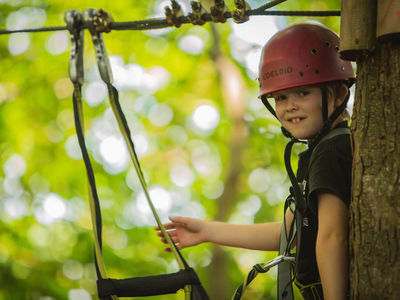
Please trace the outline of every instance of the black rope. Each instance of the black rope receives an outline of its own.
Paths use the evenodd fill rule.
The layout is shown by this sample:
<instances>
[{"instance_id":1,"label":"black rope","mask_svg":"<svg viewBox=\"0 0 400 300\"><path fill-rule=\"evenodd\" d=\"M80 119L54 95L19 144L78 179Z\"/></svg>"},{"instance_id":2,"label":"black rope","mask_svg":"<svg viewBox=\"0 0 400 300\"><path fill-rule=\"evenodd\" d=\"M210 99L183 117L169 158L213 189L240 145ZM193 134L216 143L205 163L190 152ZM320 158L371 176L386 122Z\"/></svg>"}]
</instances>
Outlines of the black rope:
<instances>
[{"instance_id":1,"label":"black rope","mask_svg":"<svg viewBox=\"0 0 400 300\"><path fill-rule=\"evenodd\" d=\"M308 16L319 17L336 16L340 16L342 12L338 11L260 11L262 12L258 12L254 15L265 15L286 16ZM251 12L249 15L253 15Z\"/></svg>"},{"instance_id":2,"label":"black rope","mask_svg":"<svg viewBox=\"0 0 400 300\"><path fill-rule=\"evenodd\" d=\"M249 16L259 15L270 16L310 16L317 17L340 16L340 11L265 11L265 9L275 5L283 1L273 1L274 4L270 3L264 5L259 8L245 12ZM150 19L137 21L119 22L112 22L109 27L113 30L144 30L159 29L174 26L169 24L165 18L159 19ZM4 30L0 30L0 34L6 34L30 32L43 32L67 30L67 26L52 26L48 27L33 28ZM188 16L183 16L179 18L180 23L185 24L192 23ZM211 13L206 13L201 17L205 21L212 21ZM225 16L228 18L232 18L232 12L227 12ZM85 29L88 27L83 25L81 28Z\"/></svg>"},{"instance_id":3,"label":"black rope","mask_svg":"<svg viewBox=\"0 0 400 300\"><path fill-rule=\"evenodd\" d=\"M287 1L285 0L275 0L260 6L260 7L254 10L255 11L260 10L258 11L263 11L267 9L277 5L281 3Z\"/></svg>"}]
</instances>

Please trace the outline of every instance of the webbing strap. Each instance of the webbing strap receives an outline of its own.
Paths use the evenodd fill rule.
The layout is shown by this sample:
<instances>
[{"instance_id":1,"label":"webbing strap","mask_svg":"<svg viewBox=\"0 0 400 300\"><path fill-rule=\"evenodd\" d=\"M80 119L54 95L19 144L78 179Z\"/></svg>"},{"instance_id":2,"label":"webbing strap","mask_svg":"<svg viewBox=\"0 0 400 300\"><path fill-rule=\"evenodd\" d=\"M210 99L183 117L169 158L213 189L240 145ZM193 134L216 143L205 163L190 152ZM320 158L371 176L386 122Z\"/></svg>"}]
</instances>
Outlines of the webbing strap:
<instances>
[{"instance_id":1,"label":"webbing strap","mask_svg":"<svg viewBox=\"0 0 400 300\"><path fill-rule=\"evenodd\" d=\"M174 254L180 268L185 269L187 265L176 246L167 232L159 217L157 212L150 198L146 182L143 175L140 164L138 160L134 145L131 136L128 124L121 107L118 98L118 92L114 86L110 84L107 84L108 89L109 93L109 99L111 107L114 114L118 123L120 131L123 136L126 143L133 163L138 177L140 181L142 187L147 201L155 218L156 222L167 241L169 246Z\"/></svg>"},{"instance_id":2,"label":"webbing strap","mask_svg":"<svg viewBox=\"0 0 400 300\"><path fill-rule=\"evenodd\" d=\"M282 224L280 240L280 249L279 253L282 255L290 255L290 248L291 248L295 238L296 238L296 261L300 252L303 221L303 215L306 209L305 205L302 200L305 196L304 191L306 187L299 184L292 169L290 160L293 144L302 141L295 140L291 140L287 145L285 149L285 164L288 175L292 185L290 190L291 194L285 202L284 217ZM293 299L292 277L294 272L292 264L283 263L278 265L278 299ZM336 128L332 130L321 139L315 147L311 155L310 162L311 163L314 152L315 154L315 149L324 141L332 138L338 135L346 134L350 134L350 129L346 127L347 128ZM290 204L290 202L294 196L294 201L296 208L294 213L294 217L289 234L287 234L286 229L285 213Z\"/></svg>"},{"instance_id":3,"label":"webbing strap","mask_svg":"<svg viewBox=\"0 0 400 300\"><path fill-rule=\"evenodd\" d=\"M175 273L152 276L128 278L129 279L98 279L98 294L101 299L113 295L117 295L120 297L140 297L175 293L180 289L184 288L185 285L194 285L199 286L200 282L195 272L192 268L188 268ZM195 297L190 299L196 299Z\"/></svg>"},{"instance_id":4,"label":"webbing strap","mask_svg":"<svg viewBox=\"0 0 400 300\"><path fill-rule=\"evenodd\" d=\"M160 219L150 198L146 182L137 157L134 145L132 141L129 127L119 102L118 96L118 92L112 84L113 79L112 72L101 32L97 31L94 23L94 19L97 13L97 9L88 9L84 11L83 19L91 34L93 45L94 45L96 58L100 75L104 83L107 85L109 100L111 107L118 124L120 131L123 136L129 151L130 155L132 161L139 179L147 201L156 220L157 224L160 228L162 233L168 244L174 254L180 269L184 269L186 267L181 255L167 232Z\"/></svg>"},{"instance_id":5,"label":"webbing strap","mask_svg":"<svg viewBox=\"0 0 400 300\"><path fill-rule=\"evenodd\" d=\"M331 131L321 139L321 140L316 147L316 148L324 141L332 138L339 135L351 134L351 132L350 128L346 127L339 127L341 128L336 128ZM313 152L314 154L315 150L315 148Z\"/></svg>"},{"instance_id":6,"label":"webbing strap","mask_svg":"<svg viewBox=\"0 0 400 300\"><path fill-rule=\"evenodd\" d=\"M286 170L292 185L290 190L291 194L285 202L284 215L281 229L279 254L290 255L290 250L296 237L298 242L301 238L302 214L305 208L301 200L303 196L303 191L298 183L291 166L291 156L292 148L295 143L306 143L296 139L292 139L287 145L285 149L284 158ZM294 271L293 264L283 263L278 265L278 300L289 300L294 298L292 283L292 276ZM290 227L291 229L288 236L286 229L286 220L285 216L287 208L291 205L290 201L294 201L296 208L291 226ZM298 254L300 245L297 241L296 248Z\"/></svg>"},{"instance_id":7,"label":"webbing strap","mask_svg":"<svg viewBox=\"0 0 400 300\"><path fill-rule=\"evenodd\" d=\"M278 280L277 284L278 299L293 299L293 289L291 283L291 276L293 269L293 263L283 262L278 265ZM289 235L287 234L286 225L286 216L285 218L286 211L289 206L292 199L290 195L285 201L284 210L284 216L281 227L280 241L279 252L280 255L290 255L290 249L296 235L296 231L297 226L293 226L296 222L296 215L290 227Z\"/></svg>"},{"instance_id":8,"label":"webbing strap","mask_svg":"<svg viewBox=\"0 0 400 300\"><path fill-rule=\"evenodd\" d=\"M95 10L89 9L84 12L83 21L80 12L73 10L66 12L65 19L71 34L71 54L69 68L70 78L74 85L73 102L75 125L78 139L86 169L89 189L89 199L95 247L95 263L98 280L98 290L100 299L109 300L117 300L119 296L123 297L130 296L146 296L173 293L182 288L185 288L185 298L193 300L209 300L208 296L201 284L197 275L193 269L189 267L162 224L150 199L146 184L135 150L130 134L129 127L118 100L118 92L112 85L112 75L101 34L91 27ZM163 234L170 246L181 269L178 273L123 279L108 279L102 255L102 224L100 204L97 192L93 170L85 143L84 132L84 123L81 90L83 82L83 46L82 21L86 22L91 33L96 52L100 74L107 85L109 93L110 104L118 122L119 127L128 147L133 162L150 207Z\"/></svg>"},{"instance_id":9,"label":"webbing strap","mask_svg":"<svg viewBox=\"0 0 400 300\"><path fill-rule=\"evenodd\" d=\"M74 88L73 102L75 125L78 139L86 169L89 189L89 201L91 214L92 226L94 234L95 252L95 265L98 278L108 278L107 276L102 254L102 226L100 205L97 192L93 170L85 143L84 132L84 123L82 107L81 92L81 84L76 84ZM110 296L103 299L111 299L115 300L119 298L115 295L108 295Z\"/></svg>"}]
</instances>

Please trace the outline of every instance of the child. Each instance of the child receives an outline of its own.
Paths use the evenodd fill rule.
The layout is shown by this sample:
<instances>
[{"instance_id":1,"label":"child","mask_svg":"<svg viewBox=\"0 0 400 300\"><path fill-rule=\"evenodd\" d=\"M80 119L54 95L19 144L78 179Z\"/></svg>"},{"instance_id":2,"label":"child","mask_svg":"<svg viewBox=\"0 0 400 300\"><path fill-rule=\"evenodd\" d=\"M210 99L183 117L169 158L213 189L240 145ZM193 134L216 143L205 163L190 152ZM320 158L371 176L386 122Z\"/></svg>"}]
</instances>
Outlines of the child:
<instances>
[{"instance_id":1,"label":"child","mask_svg":"<svg viewBox=\"0 0 400 300\"><path fill-rule=\"evenodd\" d=\"M283 133L291 139L287 147L288 156L294 142L307 141L309 148L300 154L296 178L290 175L292 171L286 156L285 161L292 183L291 194L286 201L284 221L247 225L239 225L216 222L210 222L184 217L171 217L171 223L165 224L172 238L180 249L206 242L211 242L221 245L268 251L280 250L280 254L291 256L291 252L296 245L296 259L295 268L289 267L277 277L285 281L278 286L278 299L287 299L292 298L291 282L294 281L305 299L346 299L348 291L348 208L350 199L352 154L351 153L349 131L347 123L348 115L345 110L349 95L349 87L354 81L355 76L351 64L340 59L338 51L339 39L335 33L325 27L314 24L298 24L289 27L275 34L264 47L260 63L259 79L260 83L260 96L264 104L280 121ZM272 97L275 102L275 110L267 100ZM281 234L281 223L285 225Z\"/></svg>"}]
</instances>

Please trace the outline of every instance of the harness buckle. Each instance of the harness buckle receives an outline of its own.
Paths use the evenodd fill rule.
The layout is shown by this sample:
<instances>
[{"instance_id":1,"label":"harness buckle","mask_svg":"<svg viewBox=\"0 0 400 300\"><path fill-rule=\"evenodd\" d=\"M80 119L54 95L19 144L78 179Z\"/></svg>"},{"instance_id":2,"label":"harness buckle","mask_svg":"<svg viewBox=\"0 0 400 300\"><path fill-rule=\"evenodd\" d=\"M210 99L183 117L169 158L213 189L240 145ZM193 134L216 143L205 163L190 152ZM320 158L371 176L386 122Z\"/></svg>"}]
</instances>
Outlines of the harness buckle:
<instances>
[{"instance_id":1,"label":"harness buckle","mask_svg":"<svg viewBox=\"0 0 400 300\"><path fill-rule=\"evenodd\" d=\"M99 26L95 25L99 23L99 10L90 8L85 10L83 16L84 22L88 29L92 37L92 39L95 50L96 57L98 65L99 72L102 79L106 84L112 84L113 78L111 68L107 54L103 38L101 33L98 29Z\"/></svg>"},{"instance_id":2,"label":"harness buckle","mask_svg":"<svg viewBox=\"0 0 400 300\"><path fill-rule=\"evenodd\" d=\"M83 85L84 81L83 53L84 37L83 24L83 20L81 12L74 10L68 10L64 16L64 20L66 21L68 30L71 36L71 50L69 64L69 77L73 84Z\"/></svg>"}]
</instances>

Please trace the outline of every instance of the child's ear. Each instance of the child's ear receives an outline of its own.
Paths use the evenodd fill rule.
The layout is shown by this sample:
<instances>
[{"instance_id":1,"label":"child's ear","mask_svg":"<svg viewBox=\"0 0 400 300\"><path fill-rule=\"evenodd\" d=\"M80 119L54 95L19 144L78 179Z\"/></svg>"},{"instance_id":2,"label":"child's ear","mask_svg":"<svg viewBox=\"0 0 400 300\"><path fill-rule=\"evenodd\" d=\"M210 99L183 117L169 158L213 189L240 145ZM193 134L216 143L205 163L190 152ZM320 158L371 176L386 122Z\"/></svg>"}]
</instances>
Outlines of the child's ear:
<instances>
[{"instance_id":1,"label":"child's ear","mask_svg":"<svg viewBox=\"0 0 400 300\"><path fill-rule=\"evenodd\" d=\"M335 107L337 107L341 105L345 99L348 93L349 93L349 89L348 89L347 85L343 84L342 83L338 89L337 88L337 93L335 97Z\"/></svg>"}]
</instances>

